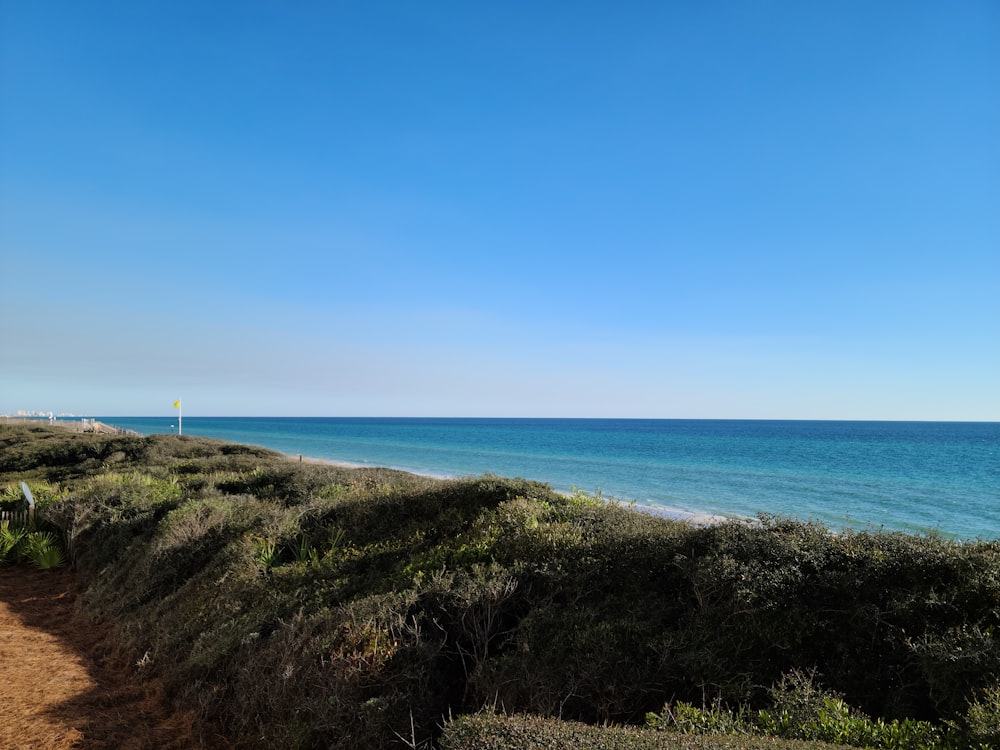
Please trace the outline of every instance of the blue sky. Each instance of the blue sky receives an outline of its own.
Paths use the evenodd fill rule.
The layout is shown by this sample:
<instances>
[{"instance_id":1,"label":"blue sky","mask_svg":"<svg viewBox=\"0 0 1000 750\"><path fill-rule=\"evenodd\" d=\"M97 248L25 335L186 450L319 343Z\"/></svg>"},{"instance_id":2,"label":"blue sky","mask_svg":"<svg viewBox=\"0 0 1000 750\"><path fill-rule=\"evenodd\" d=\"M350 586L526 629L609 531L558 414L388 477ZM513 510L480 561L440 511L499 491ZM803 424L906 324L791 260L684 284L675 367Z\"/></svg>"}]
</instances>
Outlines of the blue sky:
<instances>
[{"instance_id":1,"label":"blue sky","mask_svg":"<svg viewBox=\"0 0 1000 750\"><path fill-rule=\"evenodd\" d=\"M0 340L0 414L29 408L90 415L171 415L173 401L183 397L185 415L560 416L1000 420L1000 6L995 2L466 2L306 3L248 2L0 2L0 275L4 287Z\"/></svg>"}]
</instances>

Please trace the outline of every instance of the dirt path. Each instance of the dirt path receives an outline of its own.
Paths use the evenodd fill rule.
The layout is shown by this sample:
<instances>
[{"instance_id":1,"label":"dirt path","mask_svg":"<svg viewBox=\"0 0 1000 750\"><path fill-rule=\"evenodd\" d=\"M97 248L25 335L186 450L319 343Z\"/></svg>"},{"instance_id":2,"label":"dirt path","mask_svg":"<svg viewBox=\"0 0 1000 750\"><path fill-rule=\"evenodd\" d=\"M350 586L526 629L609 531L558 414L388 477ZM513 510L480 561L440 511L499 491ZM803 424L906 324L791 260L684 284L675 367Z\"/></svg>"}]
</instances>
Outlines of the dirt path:
<instances>
[{"instance_id":1,"label":"dirt path","mask_svg":"<svg viewBox=\"0 0 1000 750\"><path fill-rule=\"evenodd\" d=\"M106 631L92 626L74 614L73 576L69 570L41 571L23 565L0 567L0 750L187 750L191 748L229 748L222 738L204 731L191 716L171 709L156 683L135 681L135 667L114 662L105 656Z\"/></svg>"}]
</instances>

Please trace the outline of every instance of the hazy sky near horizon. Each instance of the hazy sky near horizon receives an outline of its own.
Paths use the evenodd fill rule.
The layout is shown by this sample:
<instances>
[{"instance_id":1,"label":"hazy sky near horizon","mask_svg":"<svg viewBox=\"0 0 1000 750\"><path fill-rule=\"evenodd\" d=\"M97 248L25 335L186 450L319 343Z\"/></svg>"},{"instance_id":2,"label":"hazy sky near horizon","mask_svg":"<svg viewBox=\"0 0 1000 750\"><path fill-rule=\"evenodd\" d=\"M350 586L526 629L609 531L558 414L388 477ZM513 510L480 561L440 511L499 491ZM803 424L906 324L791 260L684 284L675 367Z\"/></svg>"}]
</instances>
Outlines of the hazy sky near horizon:
<instances>
[{"instance_id":1,"label":"hazy sky near horizon","mask_svg":"<svg viewBox=\"0 0 1000 750\"><path fill-rule=\"evenodd\" d=\"M1000 420L1000 4L992 0L656 2L23 2L0 0L0 414L27 408L90 415L170 415L181 397L185 415L536 416Z\"/></svg>"}]
</instances>

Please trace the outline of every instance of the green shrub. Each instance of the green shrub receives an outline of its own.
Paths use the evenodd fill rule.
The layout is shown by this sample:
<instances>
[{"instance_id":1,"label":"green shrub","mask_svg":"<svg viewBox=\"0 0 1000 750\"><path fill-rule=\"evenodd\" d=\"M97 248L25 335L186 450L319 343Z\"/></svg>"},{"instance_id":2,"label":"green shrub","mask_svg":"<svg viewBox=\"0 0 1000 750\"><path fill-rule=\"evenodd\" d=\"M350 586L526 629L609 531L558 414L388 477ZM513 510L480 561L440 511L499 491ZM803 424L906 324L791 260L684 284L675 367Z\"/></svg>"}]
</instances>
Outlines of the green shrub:
<instances>
[{"instance_id":1,"label":"green shrub","mask_svg":"<svg viewBox=\"0 0 1000 750\"><path fill-rule=\"evenodd\" d=\"M58 536L52 532L42 531L34 531L26 534L20 542L21 555L40 569L49 569L62 566L65 561L65 556Z\"/></svg>"},{"instance_id":2,"label":"green shrub","mask_svg":"<svg viewBox=\"0 0 1000 750\"><path fill-rule=\"evenodd\" d=\"M647 714L646 725L657 730L687 734L720 734L739 735L752 734L802 740L815 740L853 747L893 750L948 750L959 746L960 738L953 727L939 727L930 723L910 719L874 720L846 704L840 696L822 689L815 684L815 674L796 671L784 676L771 691L772 705L753 715L746 711L735 712L717 704L705 710L683 702L666 705L662 712Z\"/></svg>"},{"instance_id":3,"label":"green shrub","mask_svg":"<svg viewBox=\"0 0 1000 750\"><path fill-rule=\"evenodd\" d=\"M46 530L30 530L24 527L11 525L8 520L0 521L0 563L26 560L41 569L49 569L61 566L65 563L65 554L58 533Z\"/></svg>"},{"instance_id":4,"label":"green shrub","mask_svg":"<svg viewBox=\"0 0 1000 750\"><path fill-rule=\"evenodd\" d=\"M24 527L12 525L7 519L0 522L0 563L15 561L20 550L24 538L28 532Z\"/></svg>"},{"instance_id":5,"label":"green shrub","mask_svg":"<svg viewBox=\"0 0 1000 750\"><path fill-rule=\"evenodd\" d=\"M968 707L965 716L969 747L995 748L1000 746L1000 685L994 685L973 698Z\"/></svg>"},{"instance_id":6,"label":"green shrub","mask_svg":"<svg viewBox=\"0 0 1000 750\"><path fill-rule=\"evenodd\" d=\"M661 713L651 713L647 714L645 723L647 727L661 731L669 731L684 734L713 734L746 735L754 733L754 727L741 712L732 711L718 704L708 709L699 708L688 702L680 701L665 705Z\"/></svg>"},{"instance_id":7,"label":"green shrub","mask_svg":"<svg viewBox=\"0 0 1000 750\"><path fill-rule=\"evenodd\" d=\"M306 564L315 564L319 562L321 555L320 551L314 546L309 534L302 534L299 539L289 545L291 551L296 562Z\"/></svg>"},{"instance_id":8,"label":"green shrub","mask_svg":"<svg viewBox=\"0 0 1000 750\"><path fill-rule=\"evenodd\" d=\"M268 572L280 563L281 553L278 545L274 540L261 537L254 537L250 540L254 562L260 567L263 572Z\"/></svg>"},{"instance_id":9,"label":"green shrub","mask_svg":"<svg viewBox=\"0 0 1000 750\"><path fill-rule=\"evenodd\" d=\"M613 726L596 726L524 715L504 716L487 712L479 714L461 716L446 723L441 740L442 750L832 750L840 746L814 741L806 742L765 737L674 734L633 727Z\"/></svg>"}]
</instances>

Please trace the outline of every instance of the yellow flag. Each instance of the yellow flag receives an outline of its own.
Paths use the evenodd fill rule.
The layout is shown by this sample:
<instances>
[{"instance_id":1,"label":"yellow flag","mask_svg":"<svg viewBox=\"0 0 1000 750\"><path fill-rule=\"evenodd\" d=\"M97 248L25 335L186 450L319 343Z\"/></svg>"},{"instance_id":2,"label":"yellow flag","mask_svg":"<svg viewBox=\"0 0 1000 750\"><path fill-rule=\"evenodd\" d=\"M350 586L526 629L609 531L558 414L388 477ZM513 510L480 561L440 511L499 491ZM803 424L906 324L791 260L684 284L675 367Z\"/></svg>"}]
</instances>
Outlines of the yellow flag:
<instances>
[{"instance_id":1,"label":"yellow flag","mask_svg":"<svg viewBox=\"0 0 1000 750\"><path fill-rule=\"evenodd\" d=\"M181 406L181 402L180 400L173 402L173 406L176 408L180 408Z\"/></svg>"}]
</instances>

